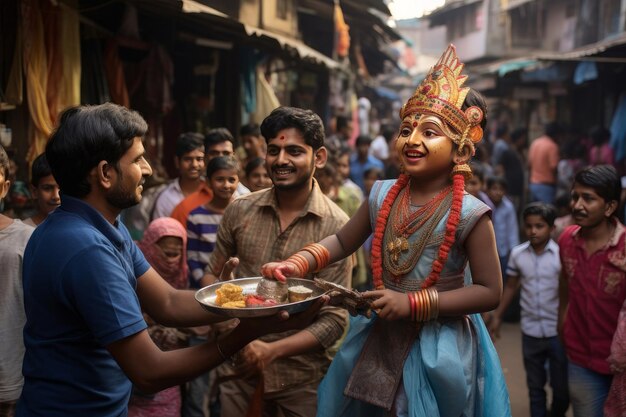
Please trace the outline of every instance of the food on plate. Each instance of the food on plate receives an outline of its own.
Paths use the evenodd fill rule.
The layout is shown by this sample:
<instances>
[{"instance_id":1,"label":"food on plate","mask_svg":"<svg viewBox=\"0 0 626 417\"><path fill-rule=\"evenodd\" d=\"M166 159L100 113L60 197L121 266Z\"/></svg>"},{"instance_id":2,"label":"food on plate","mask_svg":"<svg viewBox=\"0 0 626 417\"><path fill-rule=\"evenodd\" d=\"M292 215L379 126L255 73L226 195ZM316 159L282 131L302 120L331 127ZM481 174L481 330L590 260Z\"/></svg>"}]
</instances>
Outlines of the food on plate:
<instances>
[{"instance_id":1,"label":"food on plate","mask_svg":"<svg viewBox=\"0 0 626 417\"><path fill-rule=\"evenodd\" d=\"M215 303L220 306L227 307L225 304L229 303L238 302L244 303L240 306L245 308L245 299L243 293L243 288L237 285L229 283L226 283L216 290L216 296Z\"/></svg>"},{"instance_id":2,"label":"food on plate","mask_svg":"<svg viewBox=\"0 0 626 417\"><path fill-rule=\"evenodd\" d=\"M269 299L259 295L250 294L245 297L245 307L268 307L277 305L279 303L273 299L269 298Z\"/></svg>"},{"instance_id":3,"label":"food on plate","mask_svg":"<svg viewBox=\"0 0 626 417\"><path fill-rule=\"evenodd\" d=\"M313 290L302 285L293 286L288 288L288 294L289 302L296 302L305 300L313 294Z\"/></svg>"},{"instance_id":4,"label":"food on plate","mask_svg":"<svg viewBox=\"0 0 626 417\"><path fill-rule=\"evenodd\" d=\"M262 278L257 285L256 294L261 296L267 299L272 299L280 303L287 301L287 284L271 279Z\"/></svg>"},{"instance_id":5,"label":"food on plate","mask_svg":"<svg viewBox=\"0 0 626 417\"><path fill-rule=\"evenodd\" d=\"M246 306L246 302L244 301L230 301L221 305L221 307L226 308L245 308Z\"/></svg>"}]
</instances>

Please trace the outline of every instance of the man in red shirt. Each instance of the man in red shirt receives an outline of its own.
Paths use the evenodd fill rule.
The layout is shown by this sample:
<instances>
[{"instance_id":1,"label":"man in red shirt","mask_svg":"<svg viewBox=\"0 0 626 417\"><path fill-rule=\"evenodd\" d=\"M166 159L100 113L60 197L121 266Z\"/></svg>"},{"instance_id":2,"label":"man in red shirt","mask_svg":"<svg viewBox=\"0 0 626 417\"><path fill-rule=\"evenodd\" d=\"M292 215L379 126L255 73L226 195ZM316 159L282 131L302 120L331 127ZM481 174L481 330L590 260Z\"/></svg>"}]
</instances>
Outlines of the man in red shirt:
<instances>
[{"instance_id":1,"label":"man in red shirt","mask_svg":"<svg viewBox=\"0 0 626 417\"><path fill-rule=\"evenodd\" d=\"M559 240L562 269L559 292L559 333L564 342L569 361L568 380L571 402L575 416L598 417L603 416L603 405L611 384L612 376L607 360L620 309L626 298L626 228L614 215L619 203L621 188L620 180L614 168L607 165L600 165L581 170L576 174L571 193L572 216L576 224L565 229Z\"/></svg>"}]
</instances>

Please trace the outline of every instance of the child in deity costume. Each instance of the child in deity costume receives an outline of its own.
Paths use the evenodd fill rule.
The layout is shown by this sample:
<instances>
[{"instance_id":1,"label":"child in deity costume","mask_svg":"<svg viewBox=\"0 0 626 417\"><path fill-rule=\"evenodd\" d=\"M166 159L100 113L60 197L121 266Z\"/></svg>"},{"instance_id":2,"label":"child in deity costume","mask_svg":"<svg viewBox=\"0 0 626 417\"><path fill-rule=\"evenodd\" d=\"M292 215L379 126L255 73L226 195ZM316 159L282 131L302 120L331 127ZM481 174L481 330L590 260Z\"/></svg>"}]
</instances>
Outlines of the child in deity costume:
<instances>
[{"instance_id":1,"label":"child in deity costume","mask_svg":"<svg viewBox=\"0 0 626 417\"><path fill-rule=\"evenodd\" d=\"M351 254L373 233L372 260L374 290L362 293L374 312L369 318L361 314L351 318L349 331L318 390L318 417L379 416L510 417L509 398L498 357L479 313L492 310L499 305L502 289L502 281L489 207L464 191L465 179L472 175L467 164L483 134L486 106L481 95L463 85L468 76L462 74L463 66L451 44L400 111L401 123L395 146L403 166L403 172L397 180L376 181L367 201L338 233L308 245L285 261L266 264L262 269L263 275L283 281L288 277L303 277ZM464 270L469 260L472 281L464 284Z\"/></svg>"}]
</instances>

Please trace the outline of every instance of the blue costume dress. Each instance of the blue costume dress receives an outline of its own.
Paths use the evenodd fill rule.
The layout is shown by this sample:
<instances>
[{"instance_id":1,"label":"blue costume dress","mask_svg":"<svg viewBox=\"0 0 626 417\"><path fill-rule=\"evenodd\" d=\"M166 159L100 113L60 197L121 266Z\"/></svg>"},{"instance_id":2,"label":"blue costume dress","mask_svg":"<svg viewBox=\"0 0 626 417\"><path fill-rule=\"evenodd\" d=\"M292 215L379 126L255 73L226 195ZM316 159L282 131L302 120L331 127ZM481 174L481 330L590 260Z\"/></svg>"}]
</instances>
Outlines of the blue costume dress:
<instances>
[{"instance_id":1,"label":"blue costume dress","mask_svg":"<svg viewBox=\"0 0 626 417\"><path fill-rule=\"evenodd\" d=\"M445 318L423 323L419 336L412 344L402 369L402 379L396 399L406 399L410 417L505 417L511 415L508 394L499 359L485 326L478 314L456 318ZM376 315L371 319L360 316L351 318L349 331L318 390L318 417L386 416L387 410L346 396L343 391L376 319ZM463 243L481 216L489 212L489 208L479 200L466 193L463 200L461 218L456 234L456 239L436 286L439 292L464 287L464 271L468 262L463 247ZM386 288L404 292L417 290L425 277L429 274L445 232L447 212L436 226L413 270L398 282L394 282L384 270L383 279ZM374 228L379 209L395 180L376 182L370 194L369 201L371 221ZM363 381L374 385L377 381ZM415 243L410 236L409 241L411 245ZM409 254L402 253L401 260Z\"/></svg>"}]
</instances>

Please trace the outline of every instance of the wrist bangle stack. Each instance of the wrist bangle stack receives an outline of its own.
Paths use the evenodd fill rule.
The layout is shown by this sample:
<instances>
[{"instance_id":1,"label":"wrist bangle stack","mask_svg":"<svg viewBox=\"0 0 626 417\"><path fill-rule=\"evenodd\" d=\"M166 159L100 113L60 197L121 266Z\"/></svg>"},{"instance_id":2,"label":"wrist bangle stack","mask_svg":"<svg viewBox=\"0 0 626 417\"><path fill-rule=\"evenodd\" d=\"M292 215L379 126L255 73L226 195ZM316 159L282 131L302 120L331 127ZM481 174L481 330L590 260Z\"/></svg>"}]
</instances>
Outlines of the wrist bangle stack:
<instances>
[{"instance_id":1,"label":"wrist bangle stack","mask_svg":"<svg viewBox=\"0 0 626 417\"><path fill-rule=\"evenodd\" d=\"M432 287L415 292L409 292L408 295L410 306L410 314L411 320L419 322L429 321L437 318L439 311L439 302L438 291Z\"/></svg>"},{"instance_id":2,"label":"wrist bangle stack","mask_svg":"<svg viewBox=\"0 0 626 417\"><path fill-rule=\"evenodd\" d=\"M299 253L295 253L288 258L285 262L289 262L296 268L297 274L300 278L304 278L308 272L310 267L309 262L304 256Z\"/></svg>"},{"instance_id":3,"label":"wrist bangle stack","mask_svg":"<svg viewBox=\"0 0 626 417\"><path fill-rule=\"evenodd\" d=\"M311 254L314 258L316 262L316 269L312 272L317 272L324 268L329 264L330 258L330 254L328 249L324 246L319 243L312 243L305 246L302 250L307 252Z\"/></svg>"}]
</instances>

